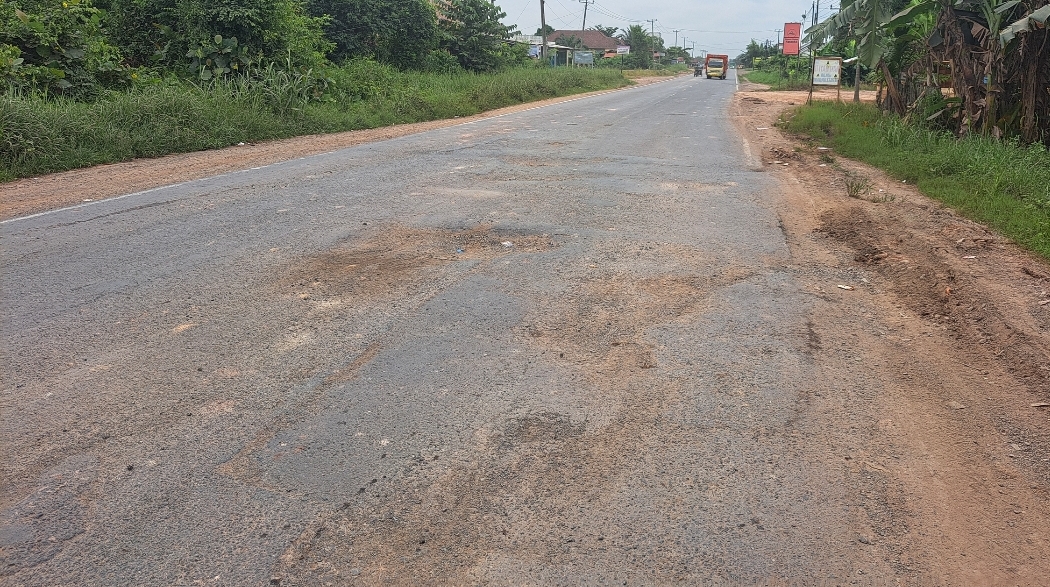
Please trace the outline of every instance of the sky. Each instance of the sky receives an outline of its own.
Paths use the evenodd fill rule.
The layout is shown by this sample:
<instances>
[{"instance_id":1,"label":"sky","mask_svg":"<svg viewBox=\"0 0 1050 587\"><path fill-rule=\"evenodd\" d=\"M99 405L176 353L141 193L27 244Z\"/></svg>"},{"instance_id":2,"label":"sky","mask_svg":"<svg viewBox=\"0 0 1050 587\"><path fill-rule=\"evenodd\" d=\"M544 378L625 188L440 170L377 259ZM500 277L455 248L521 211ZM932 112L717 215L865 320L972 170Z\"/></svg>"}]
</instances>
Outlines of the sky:
<instances>
[{"instance_id":1,"label":"sky","mask_svg":"<svg viewBox=\"0 0 1050 587\"><path fill-rule=\"evenodd\" d=\"M813 0L647 0L643 2L627 0L596 0L587 7L586 28L596 25L626 28L633 24L641 24L648 30L653 27L657 35L662 37L666 46L674 46L677 28L678 45L688 49L695 43L695 56L701 55L701 49L711 53L727 54L734 57L744 51L750 40L777 42L777 29L783 29L786 22L801 22L804 12L808 20L813 8ZM508 16L502 22L516 25L522 34L535 34L540 25L540 0L494 0ZM544 9L547 23L557 30L581 30L585 5L579 0L546 0ZM821 0L820 16L822 21L838 4L836 0ZM648 19L657 19L651 26Z\"/></svg>"}]
</instances>

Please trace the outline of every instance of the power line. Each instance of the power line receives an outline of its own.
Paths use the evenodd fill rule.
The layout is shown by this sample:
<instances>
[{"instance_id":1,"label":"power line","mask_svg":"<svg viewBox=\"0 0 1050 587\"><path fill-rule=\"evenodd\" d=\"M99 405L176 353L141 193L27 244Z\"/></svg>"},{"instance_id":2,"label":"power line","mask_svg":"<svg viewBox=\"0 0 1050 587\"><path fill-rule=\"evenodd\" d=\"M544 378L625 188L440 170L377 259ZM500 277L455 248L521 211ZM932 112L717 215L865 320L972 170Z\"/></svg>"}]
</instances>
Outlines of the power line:
<instances>
[{"instance_id":1,"label":"power line","mask_svg":"<svg viewBox=\"0 0 1050 587\"><path fill-rule=\"evenodd\" d=\"M581 3L584 4L583 21L582 20L581 30L586 30L586 23L587 9L589 4L593 4L595 0L577 0Z\"/></svg>"},{"instance_id":2,"label":"power line","mask_svg":"<svg viewBox=\"0 0 1050 587\"><path fill-rule=\"evenodd\" d=\"M574 17L579 16L579 13L575 13L567 7L560 1L562 0L556 0L560 6L565 9L568 14Z\"/></svg>"},{"instance_id":3,"label":"power line","mask_svg":"<svg viewBox=\"0 0 1050 587\"><path fill-rule=\"evenodd\" d=\"M641 20L635 19L631 19L604 7L596 2L594 4L595 8L603 12L605 15L625 21L630 22L644 22Z\"/></svg>"},{"instance_id":4,"label":"power line","mask_svg":"<svg viewBox=\"0 0 1050 587\"><path fill-rule=\"evenodd\" d=\"M529 2L526 2L525 6L519 14L517 18L516 16L515 22L520 22L521 17L530 6L531 4L531 0L527 1Z\"/></svg>"}]
</instances>

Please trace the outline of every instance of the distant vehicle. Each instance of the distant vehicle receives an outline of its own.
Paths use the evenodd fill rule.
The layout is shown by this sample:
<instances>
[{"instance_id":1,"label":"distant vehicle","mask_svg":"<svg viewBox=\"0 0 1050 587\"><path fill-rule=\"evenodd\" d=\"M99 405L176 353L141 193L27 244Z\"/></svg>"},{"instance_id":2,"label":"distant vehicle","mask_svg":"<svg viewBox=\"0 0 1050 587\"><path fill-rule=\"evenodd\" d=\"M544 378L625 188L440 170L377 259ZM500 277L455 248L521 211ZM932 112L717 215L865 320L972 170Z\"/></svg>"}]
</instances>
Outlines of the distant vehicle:
<instances>
[{"instance_id":1,"label":"distant vehicle","mask_svg":"<svg viewBox=\"0 0 1050 587\"><path fill-rule=\"evenodd\" d=\"M706 78L710 79L713 77L725 80L729 63L728 55L720 55L708 54L705 59Z\"/></svg>"}]
</instances>

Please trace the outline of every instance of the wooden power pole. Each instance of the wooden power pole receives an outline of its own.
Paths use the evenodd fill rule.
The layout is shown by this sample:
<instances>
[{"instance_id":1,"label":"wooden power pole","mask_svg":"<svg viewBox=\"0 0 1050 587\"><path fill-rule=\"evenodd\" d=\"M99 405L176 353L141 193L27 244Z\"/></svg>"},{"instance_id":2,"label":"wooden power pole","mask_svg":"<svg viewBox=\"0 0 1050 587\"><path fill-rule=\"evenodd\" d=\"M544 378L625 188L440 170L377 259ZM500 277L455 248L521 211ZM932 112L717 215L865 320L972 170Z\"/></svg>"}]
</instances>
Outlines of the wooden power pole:
<instances>
[{"instance_id":1,"label":"wooden power pole","mask_svg":"<svg viewBox=\"0 0 1050 587\"><path fill-rule=\"evenodd\" d=\"M540 53L541 59L545 64L547 61L547 40L545 19L544 6L544 0L540 0L541 24L541 44Z\"/></svg>"}]
</instances>

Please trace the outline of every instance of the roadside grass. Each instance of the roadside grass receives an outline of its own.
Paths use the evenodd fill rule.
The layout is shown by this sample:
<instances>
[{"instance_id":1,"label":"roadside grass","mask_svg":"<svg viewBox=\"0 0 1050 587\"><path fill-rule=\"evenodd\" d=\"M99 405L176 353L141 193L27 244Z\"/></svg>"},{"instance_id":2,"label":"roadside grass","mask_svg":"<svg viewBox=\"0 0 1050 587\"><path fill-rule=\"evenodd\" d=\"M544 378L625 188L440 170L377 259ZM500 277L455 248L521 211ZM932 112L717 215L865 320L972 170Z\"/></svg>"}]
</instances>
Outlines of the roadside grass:
<instances>
[{"instance_id":1,"label":"roadside grass","mask_svg":"<svg viewBox=\"0 0 1050 587\"><path fill-rule=\"evenodd\" d=\"M789 78L784 76L779 72L754 70L744 75L745 80L758 84L767 85L771 91L781 91L808 90L810 86L809 78L805 77L794 76Z\"/></svg>"},{"instance_id":2,"label":"roadside grass","mask_svg":"<svg viewBox=\"0 0 1050 587\"><path fill-rule=\"evenodd\" d=\"M362 129L463 116L525 102L629 85L629 81L616 70L573 68L521 68L493 74L404 72L362 59L331 69L306 81L279 72L255 81L228 81L199 85L180 80L160 80L124 91L112 92L91 103L12 93L0 96L0 181L144 157L213 149L243 142L256 142L309 134ZM324 88L319 97L312 94L317 87Z\"/></svg>"},{"instance_id":3,"label":"roadside grass","mask_svg":"<svg viewBox=\"0 0 1050 587\"><path fill-rule=\"evenodd\" d=\"M1042 145L1025 146L1011 141L999 141L978 135L959 139L945 132L910 126L895 117L882 115L874 106L862 104L819 102L798 108L785 125L789 131L811 137L818 143L831 147L840 155L862 161L885 170L895 178L915 184L924 194L940 201L972 219L990 226L1016 242L1050 260L1050 152Z\"/></svg>"},{"instance_id":4,"label":"roadside grass","mask_svg":"<svg viewBox=\"0 0 1050 587\"><path fill-rule=\"evenodd\" d=\"M655 69L631 69L623 70L624 77L631 79L653 77L668 77L673 76L684 70L670 67L665 68Z\"/></svg>"}]
</instances>

